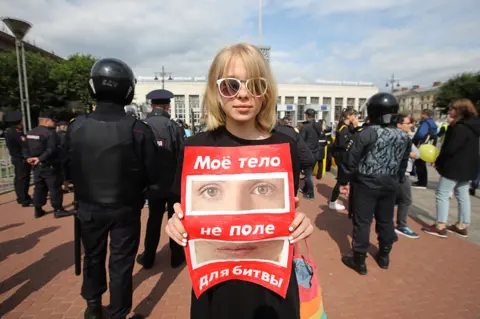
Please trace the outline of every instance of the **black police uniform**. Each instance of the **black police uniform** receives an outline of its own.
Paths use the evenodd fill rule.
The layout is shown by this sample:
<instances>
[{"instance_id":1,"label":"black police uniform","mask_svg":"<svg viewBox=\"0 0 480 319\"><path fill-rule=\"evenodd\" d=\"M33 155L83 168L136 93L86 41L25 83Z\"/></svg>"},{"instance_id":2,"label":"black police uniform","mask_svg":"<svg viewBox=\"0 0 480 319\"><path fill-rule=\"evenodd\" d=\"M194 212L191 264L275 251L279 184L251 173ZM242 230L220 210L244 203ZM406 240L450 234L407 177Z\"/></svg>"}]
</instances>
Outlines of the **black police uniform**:
<instances>
[{"instance_id":1,"label":"black police uniform","mask_svg":"<svg viewBox=\"0 0 480 319\"><path fill-rule=\"evenodd\" d=\"M147 269L153 266L160 238L162 221L167 205L168 218L172 217L174 213L173 207L175 203L180 202L180 199L171 192L171 184L167 188L156 185L149 188L148 195L149 212L144 243L144 252L138 256L137 262ZM183 147L185 138L184 130L177 123L170 119L170 114L164 109L154 107L151 113L148 114L145 121L153 130L159 148L170 153L175 165L178 159L180 151ZM167 90L153 90L147 95L147 99L151 100L153 105L170 105L170 99L174 97L173 93ZM171 252L171 266L175 268L181 266L185 260L184 251L183 247L177 244L174 240L170 239L169 244ZM175 169L169 172L164 172L164 174L171 174L173 184L174 173Z\"/></svg>"},{"instance_id":2,"label":"black police uniform","mask_svg":"<svg viewBox=\"0 0 480 319\"><path fill-rule=\"evenodd\" d=\"M56 218L65 217L71 214L63 208L63 193L61 189L63 181L61 167L61 162L58 137L54 127L48 127L40 125L28 132L26 137L28 145L26 152L26 158L39 158L39 163L33 167L34 179L34 183L33 204L35 208L35 217L42 217L45 213L42 207L47 203L47 194L50 193L50 198L51 204L54 209L54 214ZM52 111L45 111L39 114L40 118L50 119L56 123L56 119Z\"/></svg>"},{"instance_id":3,"label":"black police uniform","mask_svg":"<svg viewBox=\"0 0 480 319\"><path fill-rule=\"evenodd\" d=\"M77 217L80 223L81 237L85 253L81 294L88 304L84 317L90 319L101 318L101 298L107 289L105 266L108 239L110 234L109 284L110 292L110 304L108 311L111 319L126 318L132 307L132 274L140 238L140 216L144 201L144 193L148 185L157 184L163 171L172 170L171 164L164 161L159 150L155 145L153 132L147 124L125 113L124 106L130 103L134 96L135 79L132 71L124 62L114 59L103 59L96 62L91 71L89 91L97 103L95 111L91 114L79 116L70 123L67 130L66 148L68 152L67 167L75 188L75 195L78 202Z\"/></svg>"},{"instance_id":4,"label":"black police uniform","mask_svg":"<svg viewBox=\"0 0 480 319\"><path fill-rule=\"evenodd\" d=\"M60 129L55 133L57 133L59 144L59 151L62 164L65 160L66 154L65 144L66 138L66 131L61 129ZM64 170L64 165L62 165L62 174L63 182L67 181L68 180L66 174ZM57 122L57 126L68 126L69 122L63 121Z\"/></svg>"},{"instance_id":5,"label":"black police uniform","mask_svg":"<svg viewBox=\"0 0 480 319\"><path fill-rule=\"evenodd\" d=\"M327 155L326 162L326 171L329 172L330 172L331 169L332 159L333 140L332 135L332 127L328 126L327 126L324 131L325 137L326 138L327 152L326 157Z\"/></svg>"},{"instance_id":6,"label":"black police uniform","mask_svg":"<svg viewBox=\"0 0 480 319\"><path fill-rule=\"evenodd\" d=\"M11 157L11 161L14 166L15 173L14 186L18 203L25 207L31 206L32 200L29 194L29 190L31 170L31 166L26 161L24 154L25 147L27 147L25 135L23 131L23 127L21 123L22 119L22 115L21 112L16 111L14 112L8 112L5 117L5 122L12 126L8 128L5 133L5 139L7 148Z\"/></svg>"},{"instance_id":7,"label":"black police uniform","mask_svg":"<svg viewBox=\"0 0 480 319\"><path fill-rule=\"evenodd\" d=\"M353 136L354 130L353 126L344 124L345 123L340 122L337 128L335 138L332 149L332 154L334 159L337 166L337 182L334 188L330 199L330 203L336 202L340 194L339 188L341 184L340 184L339 180L343 179L345 174L342 164L345 162L347 155L346 151L350 141L351 141Z\"/></svg>"},{"instance_id":8,"label":"black police uniform","mask_svg":"<svg viewBox=\"0 0 480 319\"><path fill-rule=\"evenodd\" d=\"M350 182L350 187L353 187L352 199L353 217L353 235L352 244L353 256L344 256L342 260L344 264L362 274L366 274L367 270L365 262L366 254L369 248L369 241L371 224L375 215L379 246L379 253L374 257L381 268L387 269L389 265L389 254L393 245L398 239L395 233L393 219L396 194L398 183L404 181L411 145L410 139L406 133L396 128L392 122L392 116L398 112L398 102L393 95L386 93L378 93L370 98L367 104L367 110L370 121L370 125L354 136L352 144L348 151L346 161L342 166L345 173L339 177L340 184L345 185Z\"/></svg>"}]
</instances>

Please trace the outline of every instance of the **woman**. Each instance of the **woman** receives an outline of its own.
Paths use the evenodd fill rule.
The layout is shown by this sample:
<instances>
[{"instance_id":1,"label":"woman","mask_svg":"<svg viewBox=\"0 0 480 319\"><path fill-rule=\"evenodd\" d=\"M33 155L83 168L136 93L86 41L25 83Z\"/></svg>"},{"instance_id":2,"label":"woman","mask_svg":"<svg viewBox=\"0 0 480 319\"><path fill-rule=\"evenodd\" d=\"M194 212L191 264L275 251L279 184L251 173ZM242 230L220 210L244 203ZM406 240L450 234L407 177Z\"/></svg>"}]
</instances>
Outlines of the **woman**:
<instances>
[{"instance_id":1,"label":"woman","mask_svg":"<svg viewBox=\"0 0 480 319\"><path fill-rule=\"evenodd\" d=\"M469 181L476 177L479 160L479 150L480 120L477 116L477 110L471 101L466 99L462 99L454 102L451 106L449 112L451 119L440 153L436 161L435 165L441 177L436 192L437 220L436 224L422 229L425 233L444 238L447 238L447 231L454 233L462 237L468 237L467 228L470 222L471 208L469 193ZM449 203L449 196L453 190L459 205L458 221L455 225L447 226Z\"/></svg>"},{"instance_id":2,"label":"woman","mask_svg":"<svg viewBox=\"0 0 480 319\"><path fill-rule=\"evenodd\" d=\"M397 209L397 225L395 229L395 232L409 238L419 238L419 235L408 226L407 219L412 205L411 184L409 177L410 176L414 166L414 161L420 157L420 153L417 147L412 143L410 155L405 174L407 176L404 182L399 184L397 191L396 201ZM408 134L411 132L412 122L411 117L405 114L399 114L397 118L397 128Z\"/></svg>"},{"instance_id":3,"label":"woman","mask_svg":"<svg viewBox=\"0 0 480 319\"><path fill-rule=\"evenodd\" d=\"M297 147L294 140L288 136L274 131L276 111L277 88L268 64L261 53L255 46L248 44L238 44L219 51L210 68L207 86L203 102L203 109L207 114L207 131L192 137L185 142L185 146L214 146L231 147L253 145L264 145L289 143L292 160L295 194L297 193L300 167ZM223 319L278 318L299 319L299 293L295 274L293 270L285 300L266 288L246 281L232 280L214 286L197 298L192 292L191 319ZM183 213L179 204L175 204L175 215L169 220L166 229L167 234L181 245L186 246L188 236L182 224ZM290 229L293 243L308 237L313 231L313 227L309 219L298 211ZM180 194L181 187L182 163L178 167L174 191ZM183 163L183 153L178 160Z\"/></svg>"},{"instance_id":4,"label":"woman","mask_svg":"<svg viewBox=\"0 0 480 319\"><path fill-rule=\"evenodd\" d=\"M343 171L341 166L345 159L348 145L349 141L350 142L355 131L355 125L359 125L358 124L357 114L355 110L351 109L347 109L342 112L340 123L339 121L335 136L335 141L333 147L332 154L335 160L337 167L337 176L343 174ZM345 206L344 206L337 202L337 200L340 194L339 188L340 184L337 182L332 192L331 199L330 198L329 208L335 210L345 210Z\"/></svg>"}]
</instances>

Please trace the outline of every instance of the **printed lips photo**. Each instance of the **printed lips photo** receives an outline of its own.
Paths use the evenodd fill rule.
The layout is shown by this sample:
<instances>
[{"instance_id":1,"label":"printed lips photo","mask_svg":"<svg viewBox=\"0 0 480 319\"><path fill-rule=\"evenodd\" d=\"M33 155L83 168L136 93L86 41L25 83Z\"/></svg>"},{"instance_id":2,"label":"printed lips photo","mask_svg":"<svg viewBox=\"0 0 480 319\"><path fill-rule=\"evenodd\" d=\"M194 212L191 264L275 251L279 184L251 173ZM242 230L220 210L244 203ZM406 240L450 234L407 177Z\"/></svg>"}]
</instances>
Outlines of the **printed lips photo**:
<instances>
[{"instance_id":1,"label":"printed lips photo","mask_svg":"<svg viewBox=\"0 0 480 319\"><path fill-rule=\"evenodd\" d=\"M186 215L209 215L251 213L284 213L289 210L287 173L267 173L263 174L213 175L187 176L187 197L189 199L186 211Z\"/></svg>"},{"instance_id":2,"label":"printed lips photo","mask_svg":"<svg viewBox=\"0 0 480 319\"><path fill-rule=\"evenodd\" d=\"M279 237L279 238L256 241L240 242L216 240L207 240L199 239L190 241L189 246L192 262L192 268L194 269L213 262L238 261L260 261L273 263L285 267L288 260L288 256L289 246L287 238Z\"/></svg>"}]
</instances>

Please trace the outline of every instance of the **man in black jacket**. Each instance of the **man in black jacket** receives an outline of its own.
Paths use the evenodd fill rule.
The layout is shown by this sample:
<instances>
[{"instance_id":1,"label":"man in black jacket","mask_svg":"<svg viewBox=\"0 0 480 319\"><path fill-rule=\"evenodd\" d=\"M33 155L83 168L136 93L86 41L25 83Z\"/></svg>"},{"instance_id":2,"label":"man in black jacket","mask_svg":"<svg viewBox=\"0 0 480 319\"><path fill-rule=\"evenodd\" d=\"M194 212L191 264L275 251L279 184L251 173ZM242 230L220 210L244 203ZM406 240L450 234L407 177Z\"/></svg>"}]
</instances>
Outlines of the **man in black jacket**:
<instances>
[{"instance_id":1,"label":"man in black jacket","mask_svg":"<svg viewBox=\"0 0 480 319\"><path fill-rule=\"evenodd\" d=\"M303 127L300 133L301 138L305 141L314 158L314 164L304 169L305 181L305 185L301 191L305 199L314 200L314 189L313 172L315 164L321 157L324 150L320 141L322 140L326 140L322 135L322 129L321 124L315 121L315 109L307 109L305 113L307 121L305 122Z\"/></svg>"},{"instance_id":2,"label":"man in black jacket","mask_svg":"<svg viewBox=\"0 0 480 319\"><path fill-rule=\"evenodd\" d=\"M300 136L300 134L296 132L294 128L288 124L290 119L286 118L278 120L274 129L280 132L291 137L297 142L298 153L300 160L300 168L303 170L315 165L315 161L313 156L310 150L304 140Z\"/></svg>"},{"instance_id":3,"label":"man in black jacket","mask_svg":"<svg viewBox=\"0 0 480 319\"><path fill-rule=\"evenodd\" d=\"M152 112L148 114L145 121L153 130L158 147L170 154L174 166L170 172L172 175L171 179L173 184L174 174L180 151L184 144L185 134L184 129L171 119L169 114L170 106L170 100L174 97L173 93L167 90L161 89L152 91L147 95L147 99L151 100ZM138 255L137 262L147 269L151 268L155 261L155 257L159 242L162 222L166 205L168 212L168 218L172 217L174 213L173 205L181 200L170 191L172 184L165 188L158 185L150 187L147 193L149 212L144 243L144 252ZM169 244L171 255L170 261L172 268L176 268L182 265L185 261L184 248L177 244L174 240L170 239Z\"/></svg>"},{"instance_id":4,"label":"man in black jacket","mask_svg":"<svg viewBox=\"0 0 480 319\"><path fill-rule=\"evenodd\" d=\"M386 93L378 93L371 97L367 103L367 108L370 125L355 135L347 150L346 160L342 165L344 172L338 178L341 193L349 194L348 182L353 189L352 195L353 223L352 246L353 256L343 256L342 262L364 276L367 272L365 260L370 244L370 231L374 215L375 217L379 243L379 253L375 258L381 268L387 269L389 265L389 255L393 245L398 239L394 230L394 225L393 221L396 192L399 183L405 180L405 175L411 148L411 141L406 133L397 129L392 122L393 115L397 113L399 108L397 100L393 95Z\"/></svg>"},{"instance_id":5,"label":"man in black jacket","mask_svg":"<svg viewBox=\"0 0 480 319\"><path fill-rule=\"evenodd\" d=\"M52 110L45 110L39 114L39 125L27 133L26 139L29 147L24 149L27 162L33 167L34 179L34 185L33 204L35 208L34 213L35 218L41 217L46 214L43 208L47 201L47 194L50 193L50 198L51 204L54 209L54 217L59 218L68 216L72 214L63 208L63 193L61 188L63 180L62 171L62 161L58 137L56 133L56 116Z\"/></svg>"},{"instance_id":6,"label":"man in black jacket","mask_svg":"<svg viewBox=\"0 0 480 319\"><path fill-rule=\"evenodd\" d=\"M14 186L17 197L17 202L24 207L28 207L32 205L32 200L29 194L29 190L31 167L26 161L24 157L24 149L27 147L25 135L23 131L23 125L22 114L17 111L12 112L8 112L5 117L5 122L11 125L5 132L5 139L8 150L11 157L11 161L14 166L15 175L14 180Z\"/></svg>"},{"instance_id":7,"label":"man in black jacket","mask_svg":"<svg viewBox=\"0 0 480 319\"><path fill-rule=\"evenodd\" d=\"M171 184L170 174L162 174L172 170L172 164L164 159L169 156L162 156L163 151L155 145L154 135L151 128L145 123L125 114L124 106L130 104L133 98L136 81L132 70L122 61L115 59L103 59L96 62L91 71L88 90L97 103L94 113L78 117L70 123L67 132L66 146L68 153L66 164L71 174L78 206L77 217L80 221L81 237L85 253L81 294L88 306L83 317L87 319L102 319L102 296L107 290L105 267L107 245L110 236L110 257L109 262L110 286L110 304L108 311L111 319L125 319L131 310L133 289L132 274L140 238L140 213L144 204L145 192L148 186L164 181L167 186Z\"/></svg>"}]
</instances>

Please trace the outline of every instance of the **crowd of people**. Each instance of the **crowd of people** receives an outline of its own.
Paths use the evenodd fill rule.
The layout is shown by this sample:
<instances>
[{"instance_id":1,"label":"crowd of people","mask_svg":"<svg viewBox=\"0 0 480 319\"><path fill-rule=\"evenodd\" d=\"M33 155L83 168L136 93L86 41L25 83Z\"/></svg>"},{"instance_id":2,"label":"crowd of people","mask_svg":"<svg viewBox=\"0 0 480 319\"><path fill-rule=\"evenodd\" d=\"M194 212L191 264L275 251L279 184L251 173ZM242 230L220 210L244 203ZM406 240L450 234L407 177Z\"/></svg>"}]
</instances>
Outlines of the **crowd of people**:
<instances>
[{"instance_id":1,"label":"crowd of people","mask_svg":"<svg viewBox=\"0 0 480 319\"><path fill-rule=\"evenodd\" d=\"M342 257L343 264L362 275L368 274L365 259L369 245L371 225L375 216L379 247L375 260L382 269L390 268L390 254L399 234L412 238L420 237L408 225L407 217L412 204L410 177L416 175L419 180L412 187L427 188L427 164L420 155L421 146L443 139L440 154L434 164L441 176L436 193L438 222L422 231L445 238L447 230L466 238L470 220L469 183L473 180L470 192L478 186L480 121L474 105L468 100L453 101L449 110L449 122L440 135L428 109L424 111L416 132L411 139L413 122L409 114L400 114L396 97L387 93L374 94L367 102L367 121L359 126L358 113L352 109L344 110L334 133L323 121L316 121L314 109L305 110L306 120L300 127L293 128L288 118L276 120L277 87L270 66L258 49L252 44L238 44L221 49L210 67L202 108L205 114L205 129L194 135L185 123L170 119L169 110L172 93L163 89L150 92L152 111L143 122L124 109L131 103L135 90L135 77L129 66L118 59L101 59L92 67L88 90L97 103L93 113L78 116L66 125L60 125L51 111L41 113L38 127L25 134L18 114L12 116L6 138L15 171L15 188L18 203L25 207L34 206L35 217L42 217L48 191L56 218L75 215L84 249L83 282L80 294L86 301L85 319L102 319L102 296L107 290L106 261L108 241L110 245L109 273L110 303L108 310L110 318L127 318L132 308L132 277L135 260L146 269L153 267L160 237L163 215L167 210L168 222L164 229L170 238L171 266L175 268L185 263L184 247L188 244L189 236L183 224L184 213L181 208L182 172L185 148L193 146L230 147L234 153L237 146L288 144L292 163L294 195L300 192L305 200L313 200L316 196L314 179L322 180L324 161L328 172L334 159L337 169L337 181L329 200L329 210L347 210L352 221L352 253ZM255 318L300 319L300 302L297 278L292 270L285 299L258 284L239 280L227 281L210 288L198 298L191 292L191 319ZM289 226L290 241L293 245L309 237L314 228L309 218L296 206L295 217ZM75 210L69 213L63 208L62 187L66 181L73 183ZM453 191L459 203L459 218L456 224L447 226L449 196ZM137 255L140 244L141 210L148 201L149 214L143 252ZM31 168L35 174L33 199L29 197L28 187ZM342 193L349 198L348 208L338 202ZM303 171L304 183L299 182Z\"/></svg>"}]
</instances>

